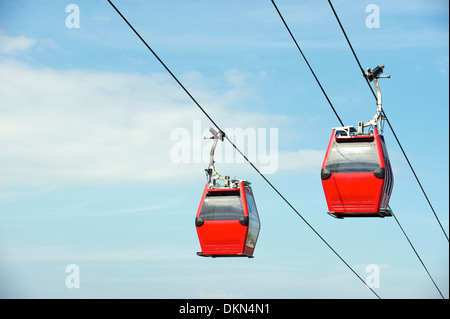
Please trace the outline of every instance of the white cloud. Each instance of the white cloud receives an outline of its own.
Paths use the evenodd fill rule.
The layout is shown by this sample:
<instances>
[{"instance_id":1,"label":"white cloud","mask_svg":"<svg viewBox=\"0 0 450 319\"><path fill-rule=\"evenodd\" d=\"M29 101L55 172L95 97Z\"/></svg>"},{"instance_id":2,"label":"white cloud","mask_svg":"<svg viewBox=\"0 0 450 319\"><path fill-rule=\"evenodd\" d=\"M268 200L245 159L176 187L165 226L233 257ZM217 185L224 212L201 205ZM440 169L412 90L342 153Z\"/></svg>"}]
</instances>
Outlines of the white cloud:
<instances>
[{"instance_id":1,"label":"white cloud","mask_svg":"<svg viewBox=\"0 0 450 319\"><path fill-rule=\"evenodd\" d=\"M36 69L13 60L5 60L0 63L0 73L7 75L0 78L0 164L1 186L21 185L36 186L72 183L113 183L127 181L171 181L203 176L207 161L182 165L174 163L170 157L171 151L176 141L170 140L171 132L177 128L186 128L193 135L193 121L201 119L202 132L211 125L193 103L168 75L158 73L146 75L103 72L88 70L72 70ZM246 95L233 87L220 92L199 87L195 88L195 96L219 124L234 128L263 128L280 127L289 120L285 117L273 114L238 112L236 107ZM280 153L283 169L305 169L317 156L316 152L301 151L297 153ZM210 146L202 139L199 143L207 155ZM239 72L233 69L232 74L239 77ZM192 135L189 147L194 143ZM196 78L203 76L197 73Z\"/></svg>"},{"instance_id":2,"label":"white cloud","mask_svg":"<svg viewBox=\"0 0 450 319\"><path fill-rule=\"evenodd\" d=\"M20 261L77 261L129 261L136 260L140 261L149 260L176 260L189 258L189 254L184 250L168 246L154 245L148 245L144 247L108 250L103 248L101 249L94 248L90 249L85 249L78 247L72 247L68 250L67 247L54 245L44 246L35 245L33 246L21 246L13 247L7 246L1 247L5 263L9 260Z\"/></svg>"},{"instance_id":3,"label":"white cloud","mask_svg":"<svg viewBox=\"0 0 450 319\"><path fill-rule=\"evenodd\" d=\"M15 37L11 37L4 35L2 30L0 28L0 53L7 54L13 53L19 51L24 51L29 49L35 45L36 41L33 39L22 36Z\"/></svg>"},{"instance_id":4,"label":"white cloud","mask_svg":"<svg viewBox=\"0 0 450 319\"><path fill-rule=\"evenodd\" d=\"M307 149L303 150L301 149L295 152L279 152L279 171L288 171L292 170L299 171L307 171L312 172L317 174L320 173L320 169L325 155L325 150L315 150Z\"/></svg>"}]
</instances>

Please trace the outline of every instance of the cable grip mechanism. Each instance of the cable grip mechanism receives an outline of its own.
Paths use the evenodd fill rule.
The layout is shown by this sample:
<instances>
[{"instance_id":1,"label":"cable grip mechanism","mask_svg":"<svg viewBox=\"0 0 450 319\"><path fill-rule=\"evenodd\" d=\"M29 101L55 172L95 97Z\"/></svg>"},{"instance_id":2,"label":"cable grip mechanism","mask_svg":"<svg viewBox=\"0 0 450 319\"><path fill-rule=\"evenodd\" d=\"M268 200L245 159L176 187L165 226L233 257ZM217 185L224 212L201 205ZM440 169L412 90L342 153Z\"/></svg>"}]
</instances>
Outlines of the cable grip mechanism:
<instances>
[{"instance_id":1,"label":"cable grip mechanism","mask_svg":"<svg viewBox=\"0 0 450 319\"><path fill-rule=\"evenodd\" d=\"M390 78L390 75L382 76L383 70L385 65L375 67L372 71L369 67L364 75L364 76L368 81L373 82L376 89L377 95L377 108L376 113L371 120L365 122L358 122L358 133L359 135L363 134L364 128L370 126L377 127L382 134L382 120L386 119L382 111L382 99L381 90L379 86L378 79L381 78Z\"/></svg>"},{"instance_id":2,"label":"cable grip mechanism","mask_svg":"<svg viewBox=\"0 0 450 319\"><path fill-rule=\"evenodd\" d=\"M217 131L210 127L209 130L213 136L209 137L204 137L204 139L214 139L211 149L210 154L210 159L208 168L205 170L207 177L208 182L211 188L217 188L215 187L226 188L237 187L238 182L243 182L246 186L251 184L247 180L230 179L230 175L223 176L218 173L215 168L215 163L214 159L215 151L217 144L218 140L224 141L225 133L219 129L218 131ZM221 185L215 183L219 180L223 180L225 184Z\"/></svg>"}]
</instances>

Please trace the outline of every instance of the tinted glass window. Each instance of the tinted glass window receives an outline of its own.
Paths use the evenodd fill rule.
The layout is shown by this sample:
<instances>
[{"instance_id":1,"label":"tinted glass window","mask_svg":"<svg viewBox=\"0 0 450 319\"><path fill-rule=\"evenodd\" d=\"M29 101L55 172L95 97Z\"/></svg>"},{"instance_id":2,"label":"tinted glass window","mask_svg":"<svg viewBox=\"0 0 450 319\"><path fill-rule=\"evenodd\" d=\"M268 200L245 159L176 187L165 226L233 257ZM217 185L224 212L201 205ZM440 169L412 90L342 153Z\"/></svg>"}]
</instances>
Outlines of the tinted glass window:
<instances>
[{"instance_id":1,"label":"tinted glass window","mask_svg":"<svg viewBox=\"0 0 450 319\"><path fill-rule=\"evenodd\" d=\"M237 220L244 215L240 196L238 194L220 193L214 194L208 194L205 198L200 214L200 217L204 220Z\"/></svg>"},{"instance_id":2,"label":"tinted glass window","mask_svg":"<svg viewBox=\"0 0 450 319\"><path fill-rule=\"evenodd\" d=\"M380 167L379 164L375 141L370 142L334 142L328 160L326 167L330 172L371 172Z\"/></svg>"},{"instance_id":3,"label":"tinted glass window","mask_svg":"<svg viewBox=\"0 0 450 319\"><path fill-rule=\"evenodd\" d=\"M249 222L250 227L248 232L246 245L250 247L255 247L256 241L256 240L258 236L260 225L259 218L257 212L256 206L254 200L252 196L248 194L246 194L250 223Z\"/></svg>"}]
</instances>

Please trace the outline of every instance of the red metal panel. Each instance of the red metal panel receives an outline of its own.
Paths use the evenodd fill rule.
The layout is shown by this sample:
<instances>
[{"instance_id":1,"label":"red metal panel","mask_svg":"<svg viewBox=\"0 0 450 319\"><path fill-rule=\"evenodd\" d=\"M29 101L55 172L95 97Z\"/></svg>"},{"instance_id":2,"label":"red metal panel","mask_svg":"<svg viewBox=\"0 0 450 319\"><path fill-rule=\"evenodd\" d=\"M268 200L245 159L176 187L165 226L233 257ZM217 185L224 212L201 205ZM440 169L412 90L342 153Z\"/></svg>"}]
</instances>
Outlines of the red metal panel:
<instances>
[{"instance_id":1,"label":"red metal panel","mask_svg":"<svg viewBox=\"0 0 450 319\"><path fill-rule=\"evenodd\" d=\"M250 252L246 245L245 246L249 225L244 226L237 220L205 220L201 226L196 227L201 249L201 255L206 256L250 256L253 252L253 247ZM209 189L209 184L206 184L203 194L201 202L198 209L196 217L200 217L201 210L205 199L208 194L216 192L227 192L239 194L242 205L244 216L248 216L248 209L245 194L245 188L243 183L241 182L238 188L224 189L226 188L213 189Z\"/></svg>"},{"instance_id":2,"label":"red metal panel","mask_svg":"<svg viewBox=\"0 0 450 319\"><path fill-rule=\"evenodd\" d=\"M199 207L197 211L196 217L199 217L202 207L204 201L207 193L208 192L209 184L210 183L206 183L202 196L199 206Z\"/></svg>"},{"instance_id":3,"label":"red metal panel","mask_svg":"<svg viewBox=\"0 0 450 319\"><path fill-rule=\"evenodd\" d=\"M235 255L244 254L245 241L248 227L242 225L236 220L225 220L221 221L205 221L203 225L197 228L198 233L201 245L202 253L204 255Z\"/></svg>"},{"instance_id":4,"label":"red metal panel","mask_svg":"<svg viewBox=\"0 0 450 319\"><path fill-rule=\"evenodd\" d=\"M324 160L322 165L322 169L325 169L326 167L327 162L331 151L331 149L336 138L336 130L334 129L333 128L331 136L327 149Z\"/></svg>"},{"instance_id":5,"label":"red metal panel","mask_svg":"<svg viewBox=\"0 0 450 319\"><path fill-rule=\"evenodd\" d=\"M380 210L384 212L387 208L390 195L390 191L386 192L387 188L385 183L392 182L392 174L390 166L386 167L385 162L385 158L383 151L383 146L377 129L373 129L373 135L361 135L337 137L335 128L332 133L323 164L322 169L326 168L330 153L335 141L348 142L355 141L374 140L376 146L379 164L380 168L385 168L385 174L384 178L379 178L375 176L373 172L333 172L329 178L322 180L323 188L327 203L329 213L336 217L356 217L383 216L389 214L380 214Z\"/></svg>"},{"instance_id":6,"label":"red metal panel","mask_svg":"<svg viewBox=\"0 0 450 319\"><path fill-rule=\"evenodd\" d=\"M357 215L363 216L378 215L384 180L375 177L373 173L333 173L329 179L323 181L323 184L329 212L334 213L339 217L343 217L346 215L358 216Z\"/></svg>"}]
</instances>

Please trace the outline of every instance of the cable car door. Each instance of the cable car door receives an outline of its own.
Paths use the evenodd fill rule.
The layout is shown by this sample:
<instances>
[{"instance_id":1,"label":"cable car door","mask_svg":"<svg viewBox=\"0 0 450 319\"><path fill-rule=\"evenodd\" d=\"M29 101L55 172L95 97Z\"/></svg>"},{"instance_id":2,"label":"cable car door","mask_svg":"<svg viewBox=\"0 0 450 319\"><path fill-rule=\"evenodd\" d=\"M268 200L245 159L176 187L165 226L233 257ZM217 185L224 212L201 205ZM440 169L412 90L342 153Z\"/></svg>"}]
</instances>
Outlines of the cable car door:
<instances>
[{"instance_id":1,"label":"cable car door","mask_svg":"<svg viewBox=\"0 0 450 319\"><path fill-rule=\"evenodd\" d=\"M245 246L249 221L248 212L246 215L240 193L240 189L205 189L205 193L196 218L196 227L202 250L201 255L208 256L243 255Z\"/></svg>"}]
</instances>

